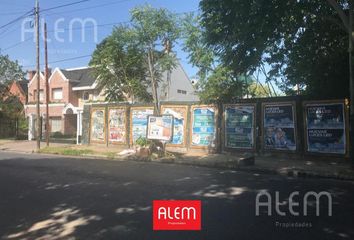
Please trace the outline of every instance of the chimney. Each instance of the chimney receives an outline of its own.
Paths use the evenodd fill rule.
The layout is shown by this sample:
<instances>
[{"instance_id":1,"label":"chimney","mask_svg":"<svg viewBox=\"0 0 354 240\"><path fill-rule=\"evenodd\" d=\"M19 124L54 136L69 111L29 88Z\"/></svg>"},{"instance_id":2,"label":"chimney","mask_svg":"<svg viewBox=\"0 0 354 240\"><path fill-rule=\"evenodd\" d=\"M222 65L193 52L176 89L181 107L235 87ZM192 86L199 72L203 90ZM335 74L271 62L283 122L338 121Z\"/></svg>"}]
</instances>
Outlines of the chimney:
<instances>
[{"instance_id":1,"label":"chimney","mask_svg":"<svg viewBox=\"0 0 354 240\"><path fill-rule=\"evenodd\" d=\"M28 70L27 73L29 82L30 81L31 81L35 74L36 74L36 70Z\"/></svg>"},{"instance_id":2,"label":"chimney","mask_svg":"<svg viewBox=\"0 0 354 240\"><path fill-rule=\"evenodd\" d=\"M52 69L50 68L48 68L48 79L50 77L52 73Z\"/></svg>"}]
</instances>

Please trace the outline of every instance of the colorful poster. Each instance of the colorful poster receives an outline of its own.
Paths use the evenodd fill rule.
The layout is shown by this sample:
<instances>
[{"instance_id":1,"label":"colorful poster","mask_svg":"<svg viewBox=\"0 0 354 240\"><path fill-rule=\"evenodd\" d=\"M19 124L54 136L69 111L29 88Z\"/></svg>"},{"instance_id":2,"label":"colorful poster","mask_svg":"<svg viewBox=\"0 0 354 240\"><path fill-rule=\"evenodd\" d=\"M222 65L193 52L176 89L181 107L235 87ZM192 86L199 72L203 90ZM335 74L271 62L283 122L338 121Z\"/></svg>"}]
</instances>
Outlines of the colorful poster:
<instances>
[{"instance_id":1,"label":"colorful poster","mask_svg":"<svg viewBox=\"0 0 354 240\"><path fill-rule=\"evenodd\" d=\"M172 139L173 125L173 116L171 115L164 115L160 116L148 116L148 124L147 137L148 139L152 139L164 141L168 142Z\"/></svg>"},{"instance_id":2,"label":"colorful poster","mask_svg":"<svg viewBox=\"0 0 354 240\"><path fill-rule=\"evenodd\" d=\"M92 122L91 129L91 140L94 141L105 141L105 110L101 109L96 109L92 111L91 118L91 124Z\"/></svg>"},{"instance_id":3,"label":"colorful poster","mask_svg":"<svg viewBox=\"0 0 354 240\"><path fill-rule=\"evenodd\" d=\"M151 109L132 109L131 111L132 117L131 121L132 125L132 137L133 143L140 137L146 138L147 124L147 119L148 115L152 115L153 114L153 110Z\"/></svg>"},{"instance_id":4,"label":"colorful poster","mask_svg":"<svg viewBox=\"0 0 354 240\"><path fill-rule=\"evenodd\" d=\"M264 106L264 116L263 121L264 129L264 145L265 149L286 150L296 150L295 130L294 109L293 104L270 104Z\"/></svg>"},{"instance_id":5,"label":"colorful poster","mask_svg":"<svg viewBox=\"0 0 354 240\"><path fill-rule=\"evenodd\" d=\"M246 148L250 149L254 147L254 115L255 107L248 105L236 105L232 106L230 105L225 107L225 146L231 148Z\"/></svg>"},{"instance_id":6,"label":"colorful poster","mask_svg":"<svg viewBox=\"0 0 354 240\"><path fill-rule=\"evenodd\" d=\"M307 133L307 139L308 151L311 152L330 153L345 154L346 150L346 135L345 126L344 103L334 103L332 104L309 104L305 106L306 111Z\"/></svg>"},{"instance_id":7,"label":"colorful poster","mask_svg":"<svg viewBox=\"0 0 354 240\"><path fill-rule=\"evenodd\" d=\"M195 146L206 146L215 147L215 112L214 108L210 107L196 107L198 108L193 108L193 113L192 132L192 145Z\"/></svg>"},{"instance_id":8,"label":"colorful poster","mask_svg":"<svg viewBox=\"0 0 354 240\"><path fill-rule=\"evenodd\" d=\"M124 143L126 140L126 129L125 122L126 124L125 117L125 109L123 108L118 108L114 109L109 109L109 141L111 142Z\"/></svg>"},{"instance_id":9,"label":"colorful poster","mask_svg":"<svg viewBox=\"0 0 354 240\"><path fill-rule=\"evenodd\" d=\"M187 111L185 107L169 107L163 109L163 114L168 114L173 115L174 118L173 123L173 137L171 142L169 143L173 144L180 145L184 144L184 139L185 135L184 131L185 127L185 119Z\"/></svg>"}]
</instances>

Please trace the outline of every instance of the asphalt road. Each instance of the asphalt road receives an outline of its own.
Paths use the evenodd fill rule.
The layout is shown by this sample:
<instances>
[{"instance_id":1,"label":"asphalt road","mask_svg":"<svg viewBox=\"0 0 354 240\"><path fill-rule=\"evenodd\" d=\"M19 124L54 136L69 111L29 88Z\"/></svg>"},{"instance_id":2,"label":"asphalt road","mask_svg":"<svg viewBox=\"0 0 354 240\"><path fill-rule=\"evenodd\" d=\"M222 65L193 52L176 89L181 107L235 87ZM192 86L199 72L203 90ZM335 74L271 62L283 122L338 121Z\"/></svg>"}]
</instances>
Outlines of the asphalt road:
<instances>
[{"instance_id":1,"label":"asphalt road","mask_svg":"<svg viewBox=\"0 0 354 240\"><path fill-rule=\"evenodd\" d=\"M2 239L151 239L214 239L239 239L354 239L354 182L350 182L318 179L300 179L271 175L263 175L216 169L168 164L63 158L31 154L30 155L0 152L0 235ZM159 199L198 199L202 201L202 231L152 231L152 201ZM311 201L308 216L303 216L303 197L307 191L327 191L331 194L333 202L332 216L328 216L328 202L325 198L320 200L320 216L316 216L316 204ZM272 215L268 216L265 207L261 208L260 216L256 216L255 204L257 192L267 190L272 198ZM293 208L299 212L299 216L292 216L287 203L289 196L292 191L299 191L298 200L301 206ZM275 211L275 192L279 191L280 201L284 203L280 208L287 216L279 216Z\"/></svg>"}]
</instances>

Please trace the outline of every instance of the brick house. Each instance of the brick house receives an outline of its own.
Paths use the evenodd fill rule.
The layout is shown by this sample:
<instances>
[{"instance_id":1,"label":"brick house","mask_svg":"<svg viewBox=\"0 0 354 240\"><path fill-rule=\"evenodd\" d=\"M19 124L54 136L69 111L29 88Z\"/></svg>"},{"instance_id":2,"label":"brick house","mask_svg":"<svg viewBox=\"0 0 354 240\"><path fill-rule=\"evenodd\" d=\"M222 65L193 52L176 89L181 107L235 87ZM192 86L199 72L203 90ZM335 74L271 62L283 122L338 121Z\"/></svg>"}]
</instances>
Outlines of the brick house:
<instances>
[{"instance_id":1,"label":"brick house","mask_svg":"<svg viewBox=\"0 0 354 240\"><path fill-rule=\"evenodd\" d=\"M49 82L49 124L51 133L59 132L64 135L79 136L82 131L81 126L83 105L93 102L105 102L105 96L104 90L98 84L97 80L93 77L92 68L86 67L81 68L65 69L56 68L50 75ZM199 100L187 75L179 63L176 68L171 71L170 82L167 82L167 74L162 75L164 80L160 83L158 91L159 98L163 101L195 101ZM33 71L29 73L28 94L28 103L25 107L25 113L29 120L29 139L34 139L36 135L35 131L36 127L36 108L37 74ZM45 108L46 92L44 75L40 72L40 112L42 117L45 117ZM42 129L44 133L44 123Z\"/></svg>"},{"instance_id":2,"label":"brick house","mask_svg":"<svg viewBox=\"0 0 354 240\"><path fill-rule=\"evenodd\" d=\"M24 105L27 103L28 85L27 87L28 82L27 80L23 80L17 81L15 80L11 82L11 83L8 87L8 91L10 95L10 96L14 96L18 98L19 102L21 102L23 106Z\"/></svg>"},{"instance_id":3,"label":"brick house","mask_svg":"<svg viewBox=\"0 0 354 240\"><path fill-rule=\"evenodd\" d=\"M50 74L49 81L49 118L50 132L53 133L59 132L64 135L69 135L74 136L77 132L77 128L78 120L82 119L77 114L81 114L83 101L82 99L86 97L82 91L74 91L75 87L86 87L96 80L91 76L89 68L67 69L65 70L57 68ZM29 119L29 139L33 139L36 135L35 131L36 127L36 105L37 83L37 74L31 74L32 72L29 74L28 93L28 103L25 107L25 111L26 115ZM46 90L45 83L45 79L43 73L40 73L40 111L41 117L45 117ZM42 123L42 132L44 127Z\"/></svg>"}]
</instances>

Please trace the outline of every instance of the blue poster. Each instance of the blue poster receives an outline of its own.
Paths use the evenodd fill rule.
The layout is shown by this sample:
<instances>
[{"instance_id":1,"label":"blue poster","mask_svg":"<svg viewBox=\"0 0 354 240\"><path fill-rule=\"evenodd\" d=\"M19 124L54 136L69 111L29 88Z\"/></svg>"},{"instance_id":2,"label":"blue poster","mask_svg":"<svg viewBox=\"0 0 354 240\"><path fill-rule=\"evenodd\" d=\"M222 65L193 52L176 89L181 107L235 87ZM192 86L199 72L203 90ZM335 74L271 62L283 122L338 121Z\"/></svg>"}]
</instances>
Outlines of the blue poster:
<instances>
[{"instance_id":1,"label":"blue poster","mask_svg":"<svg viewBox=\"0 0 354 240\"><path fill-rule=\"evenodd\" d=\"M336 103L328 104L310 104L306 105L307 138L308 151L311 152L328 153L345 154L346 150L346 137L345 126L344 103Z\"/></svg>"},{"instance_id":2,"label":"blue poster","mask_svg":"<svg viewBox=\"0 0 354 240\"><path fill-rule=\"evenodd\" d=\"M295 129L294 110L293 106L290 102L289 104L268 104L264 106L263 130L264 132L264 149L285 150L296 150Z\"/></svg>"},{"instance_id":3,"label":"blue poster","mask_svg":"<svg viewBox=\"0 0 354 240\"><path fill-rule=\"evenodd\" d=\"M193 112L192 135L192 145L195 146L209 146L214 147L215 145L214 140L215 142L215 110L211 107L201 107L199 108L194 108Z\"/></svg>"},{"instance_id":4,"label":"blue poster","mask_svg":"<svg viewBox=\"0 0 354 240\"><path fill-rule=\"evenodd\" d=\"M186 108L184 107L169 107L163 109L163 114L168 114L173 115L174 119L173 136L172 141L169 143L173 144L180 145L184 144L184 140L185 132L184 133L185 126L185 122Z\"/></svg>"},{"instance_id":5,"label":"blue poster","mask_svg":"<svg viewBox=\"0 0 354 240\"><path fill-rule=\"evenodd\" d=\"M153 114L153 110L151 109L132 109L132 129L133 143L140 137L146 138L147 128L147 116Z\"/></svg>"}]
</instances>

